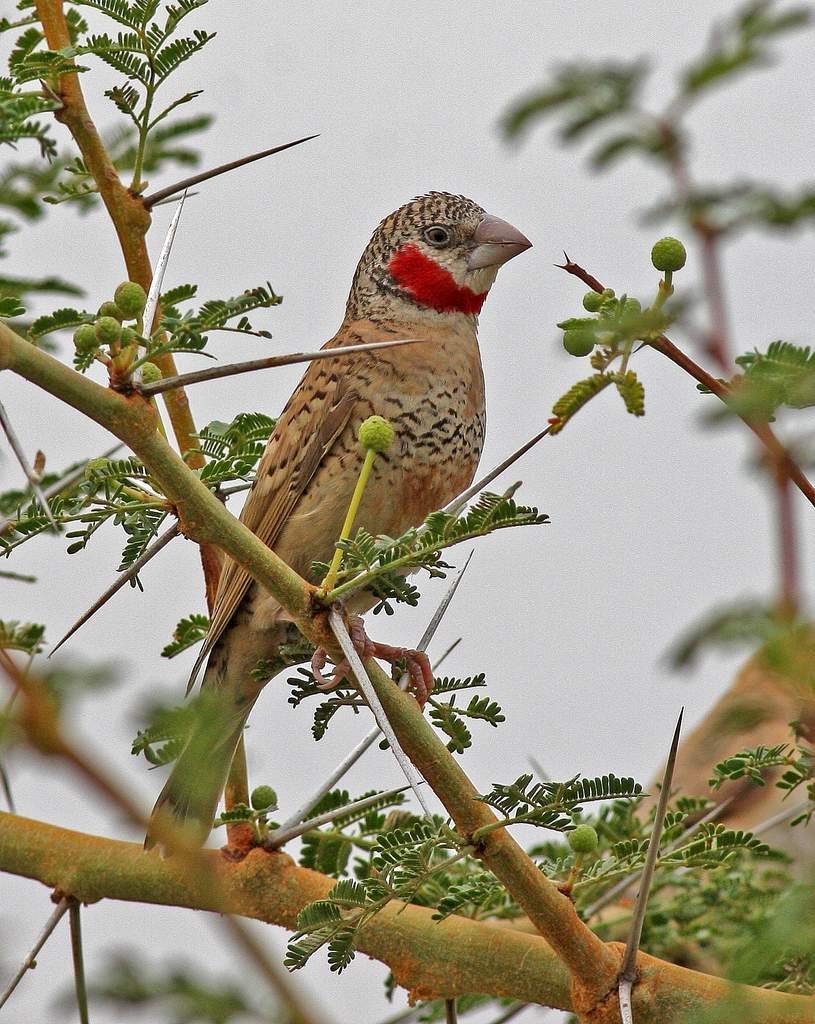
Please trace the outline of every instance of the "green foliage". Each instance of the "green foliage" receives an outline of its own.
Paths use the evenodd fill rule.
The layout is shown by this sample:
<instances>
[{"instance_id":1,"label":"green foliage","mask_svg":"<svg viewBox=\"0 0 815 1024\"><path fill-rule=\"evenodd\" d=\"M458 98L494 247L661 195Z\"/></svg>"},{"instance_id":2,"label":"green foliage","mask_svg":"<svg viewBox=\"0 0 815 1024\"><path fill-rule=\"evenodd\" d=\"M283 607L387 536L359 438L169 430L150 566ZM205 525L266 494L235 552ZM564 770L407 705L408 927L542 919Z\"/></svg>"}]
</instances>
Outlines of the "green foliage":
<instances>
[{"instance_id":1,"label":"green foliage","mask_svg":"<svg viewBox=\"0 0 815 1024\"><path fill-rule=\"evenodd\" d=\"M363 529L358 530L355 537L336 543L344 552L343 562L337 577L337 583L326 599L333 600L364 588L379 597L380 604L373 610L389 609L390 599L416 605L418 598L416 588L405 582L403 575L407 570L424 569L430 576L442 576L449 565L441 561L440 552L453 545L509 527L549 523L548 515L539 513L537 508L517 505L513 498L517 485L501 495L483 492L467 510L457 514L439 511L430 514L421 527L410 529L396 539L381 536L375 538ZM312 569L315 578L323 578L328 568L327 564L314 562Z\"/></svg>"},{"instance_id":2,"label":"green foliage","mask_svg":"<svg viewBox=\"0 0 815 1024\"><path fill-rule=\"evenodd\" d=\"M198 450L208 458L208 462L201 472L201 478L211 486L221 484L230 480L247 480L252 479L255 467L275 426L276 420L261 413L240 413L229 423L212 421L196 435L199 441Z\"/></svg>"},{"instance_id":3,"label":"green foliage","mask_svg":"<svg viewBox=\"0 0 815 1024\"><path fill-rule=\"evenodd\" d=\"M0 621L0 649L21 651L32 656L43 650L45 630L45 626L41 624L29 623L21 623L14 620Z\"/></svg>"},{"instance_id":4,"label":"green foliage","mask_svg":"<svg viewBox=\"0 0 815 1024\"><path fill-rule=\"evenodd\" d=\"M510 785L494 784L491 793L479 797L482 801L493 807L503 815L505 824L528 824L556 831L565 831L573 827L574 816L579 815L585 803L626 797L633 799L642 793L642 786L631 778L619 778L613 774L592 778L575 777L562 783L544 781L533 783L531 774L523 774Z\"/></svg>"},{"instance_id":5,"label":"green foliage","mask_svg":"<svg viewBox=\"0 0 815 1024\"><path fill-rule=\"evenodd\" d=\"M265 287L259 286L247 290L238 296L224 300L214 299L205 303L197 313L189 312L180 316L176 308L165 309L159 330L152 340L148 350L149 356L170 352L202 352L208 340L205 332L224 327L237 319L236 324L229 329L244 333L254 330L246 314L254 310L269 308L279 305L283 300L268 283ZM177 302L188 296L182 292L174 297ZM160 332L167 332L167 337L163 339Z\"/></svg>"},{"instance_id":6,"label":"green foliage","mask_svg":"<svg viewBox=\"0 0 815 1024\"><path fill-rule=\"evenodd\" d=\"M147 724L137 732L131 746L131 755L143 755L150 765L157 766L168 764L175 760L194 732L204 752L215 743L224 729L227 711L215 695L203 690L180 706L152 705L144 714Z\"/></svg>"},{"instance_id":7,"label":"green foliage","mask_svg":"<svg viewBox=\"0 0 815 1024\"><path fill-rule=\"evenodd\" d=\"M815 355L808 346L804 347L781 341L775 341L769 345L766 354L755 350L737 357L736 362L743 370L743 376L737 380L728 408L735 413L771 418L781 405L799 409L815 405Z\"/></svg>"},{"instance_id":8,"label":"green foliage","mask_svg":"<svg viewBox=\"0 0 815 1024\"><path fill-rule=\"evenodd\" d=\"M93 1004L107 1004L128 1015L140 1009L150 1014L151 1019L165 1021L169 1024L228 1024L253 1018L272 1021L265 1006L255 1005L249 997L245 981L230 983L223 979L215 981L208 972L206 979L186 966L178 964L152 970L135 953L113 955L89 983L89 994Z\"/></svg>"},{"instance_id":9,"label":"green foliage","mask_svg":"<svg viewBox=\"0 0 815 1024\"><path fill-rule=\"evenodd\" d=\"M179 621L173 633L171 641L161 651L162 657L172 658L200 642L205 638L210 624L208 616L198 613L193 613Z\"/></svg>"}]
</instances>

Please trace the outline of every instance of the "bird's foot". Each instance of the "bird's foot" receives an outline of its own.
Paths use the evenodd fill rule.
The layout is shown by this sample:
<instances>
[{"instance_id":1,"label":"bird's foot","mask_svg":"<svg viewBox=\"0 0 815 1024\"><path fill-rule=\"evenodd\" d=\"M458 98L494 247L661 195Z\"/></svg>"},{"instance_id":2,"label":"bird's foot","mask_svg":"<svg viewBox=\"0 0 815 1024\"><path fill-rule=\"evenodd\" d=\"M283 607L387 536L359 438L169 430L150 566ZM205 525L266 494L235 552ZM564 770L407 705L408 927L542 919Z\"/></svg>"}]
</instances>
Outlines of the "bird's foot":
<instances>
[{"instance_id":1,"label":"bird's foot","mask_svg":"<svg viewBox=\"0 0 815 1024\"><path fill-rule=\"evenodd\" d=\"M357 652L363 660L374 657L387 662L392 665L403 661L409 677L409 688L414 694L422 709L435 685L429 660L425 652L403 647L397 647L372 641L366 634L361 616L352 616L349 621L349 634ZM338 663L330 676L324 676L322 672L327 662L326 652L320 647L314 654L311 663L311 668L318 688L327 690L336 687L350 672L350 667L345 659Z\"/></svg>"}]
</instances>

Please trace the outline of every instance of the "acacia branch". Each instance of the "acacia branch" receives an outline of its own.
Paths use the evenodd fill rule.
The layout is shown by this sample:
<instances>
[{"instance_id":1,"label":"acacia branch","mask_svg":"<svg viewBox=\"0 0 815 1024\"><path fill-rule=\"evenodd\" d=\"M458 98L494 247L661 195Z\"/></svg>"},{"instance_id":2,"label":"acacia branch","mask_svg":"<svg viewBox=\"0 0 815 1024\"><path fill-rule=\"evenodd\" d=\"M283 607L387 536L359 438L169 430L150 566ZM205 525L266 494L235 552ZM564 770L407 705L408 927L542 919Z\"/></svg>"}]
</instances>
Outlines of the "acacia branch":
<instances>
[{"instance_id":1,"label":"acacia branch","mask_svg":"<svg viewBox=\"0 0 815 1024\"><path fill-rule=\"evenodd\" d=\"M0 812L0 870L70 890L77 899L88 904L105 898L232 913L296 930L298 914L307 903L326 897L336 880L296 866L287 854L254 849L241 861L230 860L217 851L203 851L219 881L217 892L191 875L180 860L146 855L139 845L88 835ZM396 981L418 999L453 997L476 991L570 1009L568 974L543 939L459 917L434 922L432 909L393 902L359 931L358 949L392 968Z\"/></svg>"},{"instance_id":2,"label":"acacia branch","mask_svg":"<svg viewBox=\"0 0 815 1024\"><path fill-rule=\"evenodd\" d=\"M141 197L131 192L121 181L87 108L81 86L79 73L68 73L60 77L57 90L62 106L55 111L55 117L68 128L98 189L116 232L129 279L138 283L148 292L152 278L152 270L146 243L146 235L151 223L150 214ZM169 392L165 397L165 403L179 449L192 468L202 468L205 462L203 455L191 450L197 447L196 429L185 393L180 389ZM36 9L50 50L58 50L71 46L71 41L64 13L62 0L36 0ZM168 353L154 358L164 377L175 376L178 371L172 354ZM214 588L212 559L203 547L201 554L207 590Z\"/></svg>"}]
</instances>

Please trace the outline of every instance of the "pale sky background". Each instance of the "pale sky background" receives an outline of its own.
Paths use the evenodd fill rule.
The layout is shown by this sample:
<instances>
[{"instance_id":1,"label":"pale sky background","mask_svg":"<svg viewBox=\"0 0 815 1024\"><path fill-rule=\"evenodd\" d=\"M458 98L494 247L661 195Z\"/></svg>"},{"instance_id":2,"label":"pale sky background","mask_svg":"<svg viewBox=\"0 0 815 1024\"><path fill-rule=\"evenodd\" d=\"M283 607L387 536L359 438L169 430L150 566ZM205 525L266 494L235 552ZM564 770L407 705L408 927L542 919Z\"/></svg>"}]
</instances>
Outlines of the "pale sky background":
<instances>
[{"instance_id":1,"label":"pale sky background","mask_svg":"<svg viewBox=\"0 0 815 1024\"><path fill-rule=\"evenodd\" d=\"M609 284L648 300L655 285L649 246L671 227L643 227L633 212L666 192L657 169L630 161L603 178L589 175L578 151L559 149L550 127L539 128L520 149L502 142L496 124L507 105L565 59L649 55L658 66L650 91L659 105L683 62L701 49L710 20L735 8L719 0L670 5L618 0L367 3L212 4L188 22L219 31L203 56L188 63L171 88L177 93L207 84L194 109L216 114L215 128L203 139L204 167L317 131L320 139L207 184L184 212L166 284L197 281L202 298L225 297L267 280L286 298L282 306L252 318L275 335L271 342L216 334L209 347L226 361L320 346L337 328L356 261L380 217L431 188L464 193L524 231L536 247L501 271L480 325L489 409L484 471L542 427L554 402L587 368L562 352L555 322L579 311L583 286L552 267L565 249ZM533 754L554 778L611 771L648 780L664 755L680 704L692 726L730 682L740 657L710 656L690 675L671 674L663 656L677 633L720 602L774 591L774 547L767 490L746 468L753 448L737 425L713 433L699 422L713 400L700 396L691 380L655 353L643 352L634 363L646 386L647 416L635 421L612 393L597 399L560 437L542 443L499 482L524 481L520 497L551 514L551 526L501 533L479 543L468 575L433 644L437 655L459 635L465 639L444 669L461 676L483 670L508 719L499 731L478 727L462 763L481 791L524 772ZM162 781L128 750L148 698L180 699L193 653L169 663L158 656L179 617L204 608L196 551L179 540L144 572L144 595L127 588L69 643L64 659L115 659L121 685L77 705L74 725L91 752L149 809ZM812 179L812 33L782 40L780 65L710 94L691 116L696 176L721 183L747 175L791 187ZM812 235L790 236L746 236L726 252L728 303L740 352L780 338L810 342ZM93 979L108 950L140 950L150 963L191 963L208 976L238 976L237 958L209 914L106 901L83 913L87 970ZM369 727L363 719L340 722L318 746L310 739L311 709L290 710L283 683L270 686L253 714L247 739L252 781L275 784L287 814ZM53 642L113 579L122 540L110 530L79 555L65 557L65 542L44 538L29 544L7 567L39 576L36 587L2 581L1 617L45 621ZM112 231L102 211L81 219L63 205L12 239L8 271L36 275L57 270L88 287L90 308L108 298L124 274ZM15 753L8 764L20 813L91 833L141 839L59 765ZM111 443L102 430L15 377L3 375L0 393L30 454L41 447L54 469ZM326 1022L374 1024L405 1005L401 991L389 1007L381 993L386 968L361 956L339 980L316 961L294 979L309 989ZM241 409L278 413L301 373L297 367L200 385L190 395L197 424L229 419ZM0 978L21 959L52 909L45 887L5 876L0 881ZM71 980L67 922L8 1004L6 1016L23 1024L61 1019L52 1000ZM370 620L372 634L393 643L415 643L445 586L434 581L421 607ZM390 754L375 749L347 781L353 792L401 782ZM101 126L113 123L115 110L101 95L108 76L93 74L84 80L90 104ZM158 208L150 249L156 256L173 208ZM700 279L693 247L679 288L694 288ZM0 464L6 488L18 484L20 470L5 456ZM282 930L257 928L269 945L282 950ZM103 1009L91 1013L95 1024L131 1018ZM522 1020L555 1022L559 1015L530 1009ZM153 188L183 175L169 168ZM812 513L795 494L798 518Z\"/></svg>"}]
</instances>

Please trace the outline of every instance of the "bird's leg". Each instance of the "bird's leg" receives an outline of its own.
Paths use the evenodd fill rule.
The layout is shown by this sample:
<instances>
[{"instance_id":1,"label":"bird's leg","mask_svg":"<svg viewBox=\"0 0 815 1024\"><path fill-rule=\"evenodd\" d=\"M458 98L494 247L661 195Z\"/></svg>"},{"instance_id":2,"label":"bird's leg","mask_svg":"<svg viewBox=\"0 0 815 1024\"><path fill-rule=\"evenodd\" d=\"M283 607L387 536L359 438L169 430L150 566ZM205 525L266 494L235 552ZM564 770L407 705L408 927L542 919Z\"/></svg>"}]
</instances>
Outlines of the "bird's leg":
<instances>
[{"instance_id":1,"label":"bird's leg","mask_svg":"<svg viewBox=\"0 0 815 1024\"><path fill-rule=\"evenodd\" d=\"M397 647L373 641L367 636L361 616L352 616L349 620L349 634L356 650L363 660L373 657L387 662L392 665L403 660L410 679L410 688L415 695L419 705L423 708L434 686L434 681L428 657L425 652L402 647ZM318 648L312 657L311 668L317 686L321 689L327 690L335 688L349 673L350 667L345 659L338 663L330 676L326 677L322 673L328 657L322 648Z\"/></svg>"}]
</instances>

